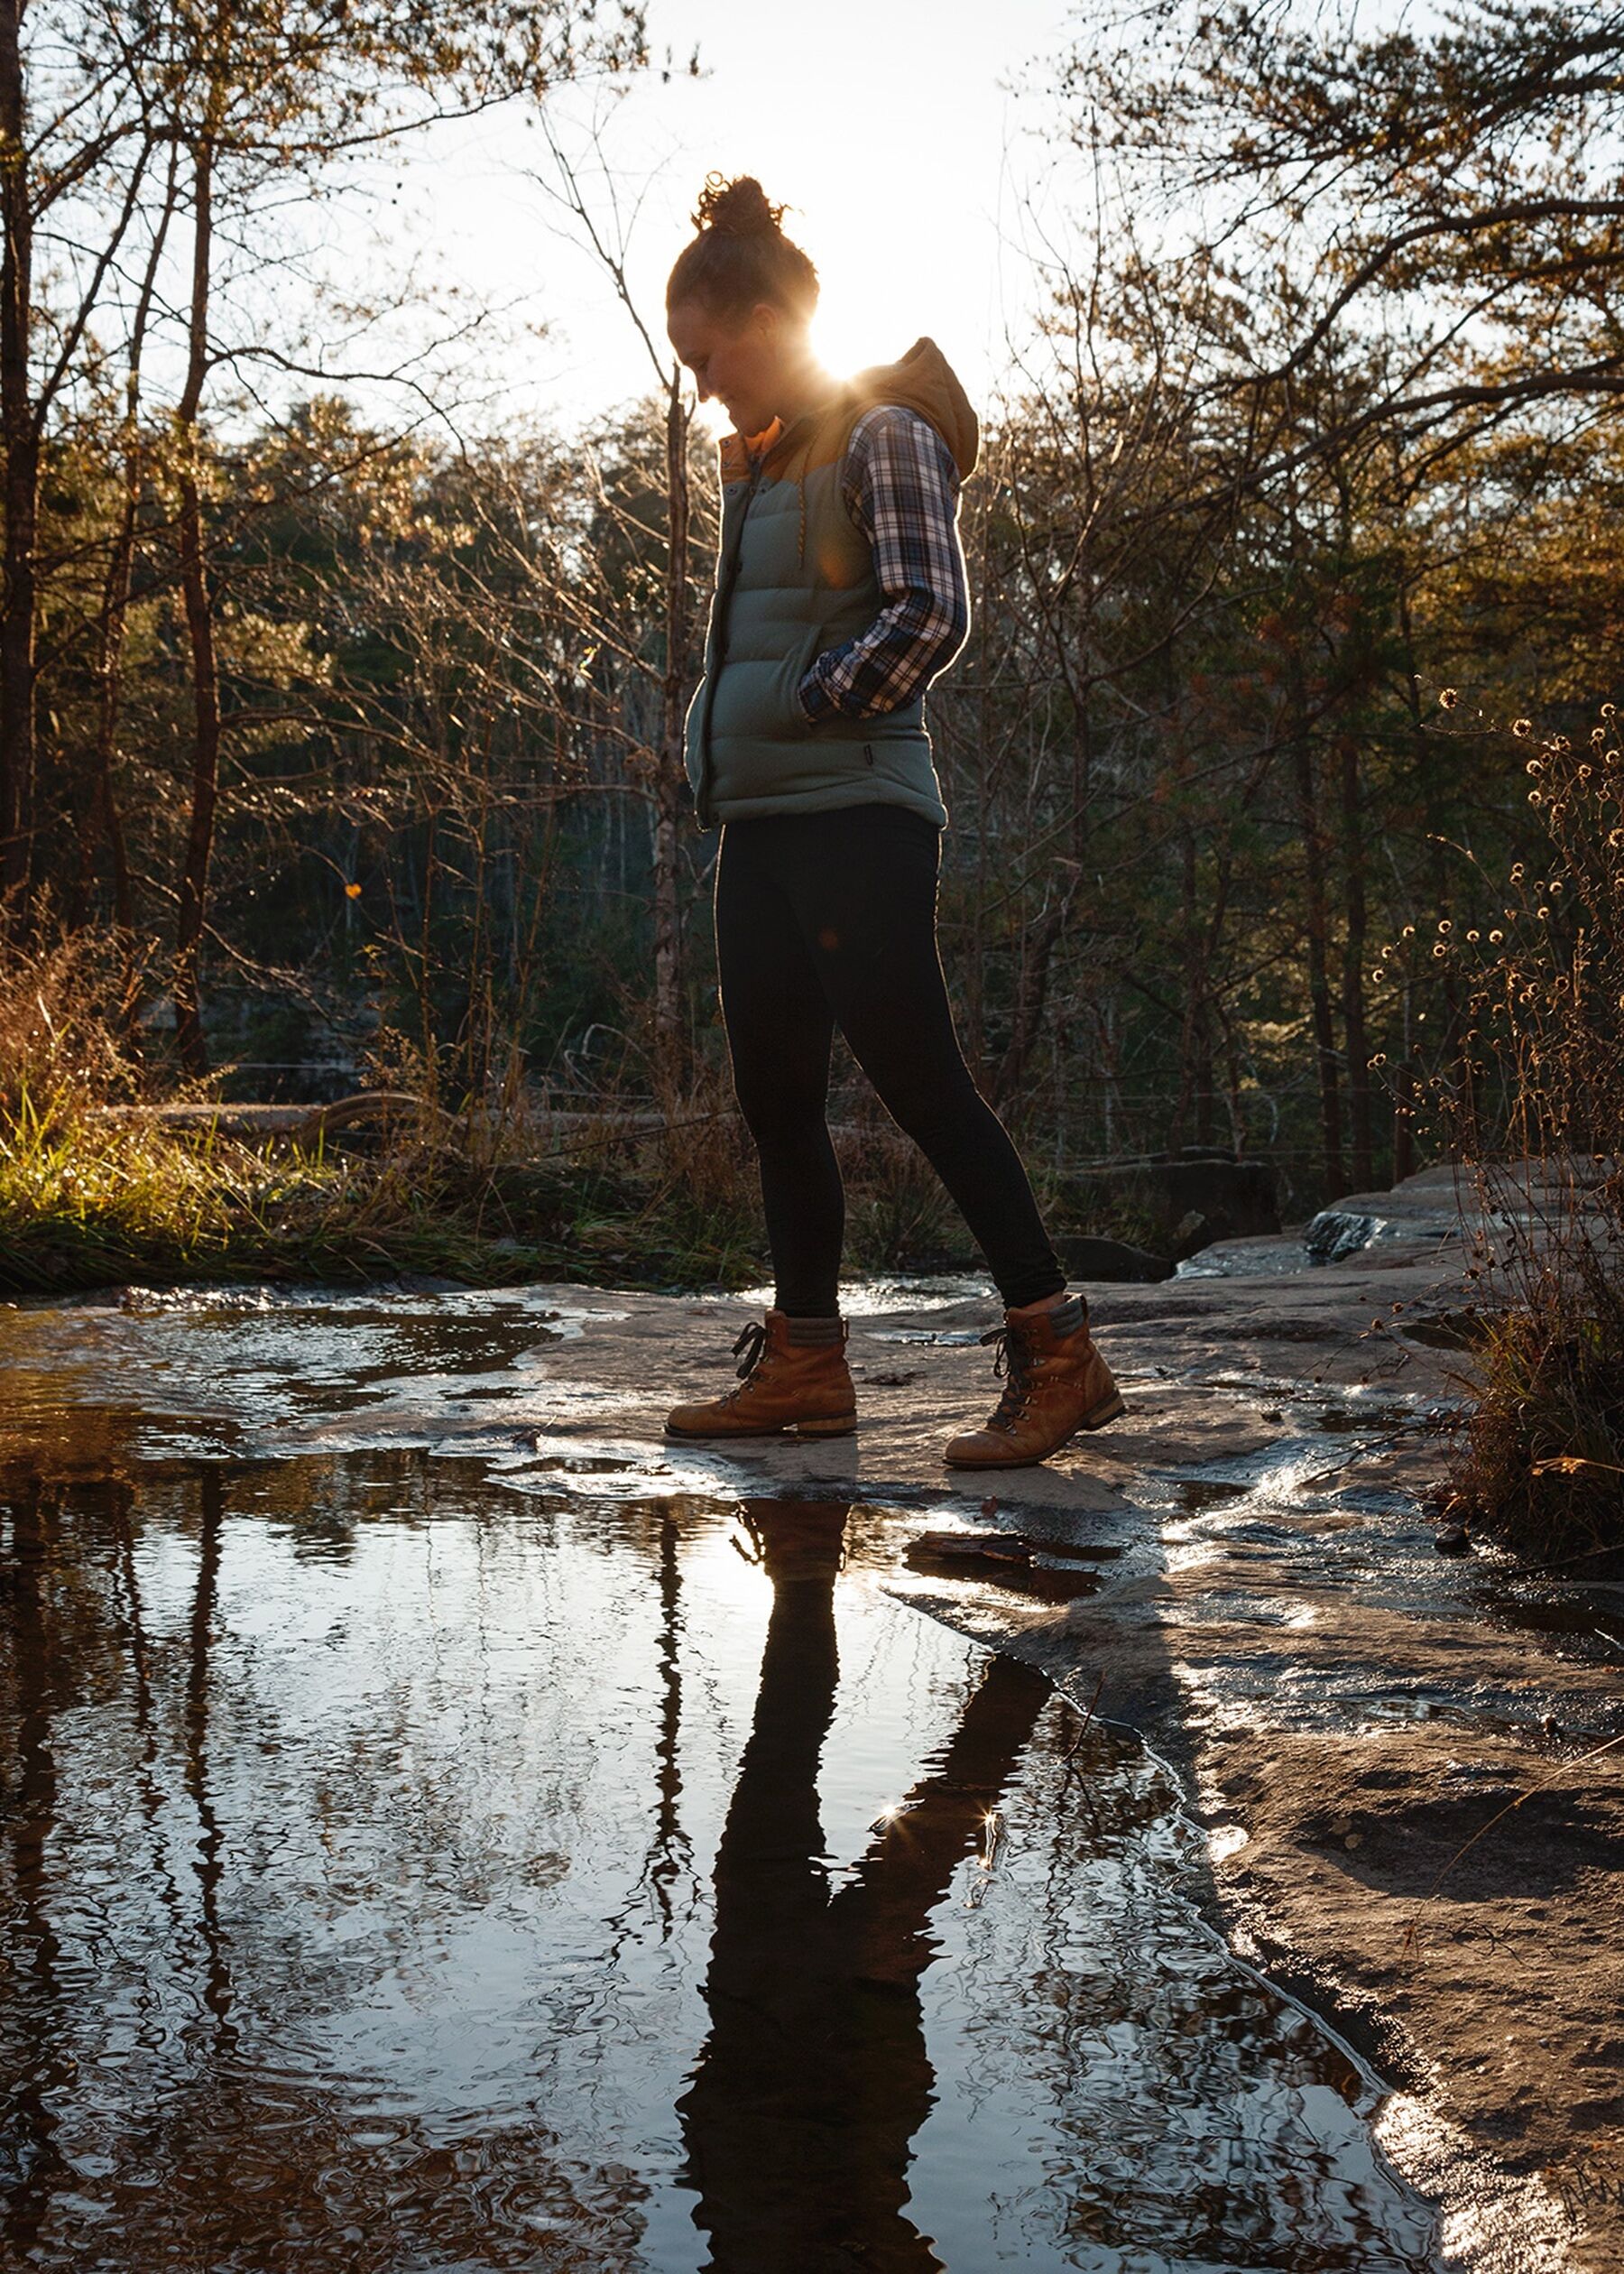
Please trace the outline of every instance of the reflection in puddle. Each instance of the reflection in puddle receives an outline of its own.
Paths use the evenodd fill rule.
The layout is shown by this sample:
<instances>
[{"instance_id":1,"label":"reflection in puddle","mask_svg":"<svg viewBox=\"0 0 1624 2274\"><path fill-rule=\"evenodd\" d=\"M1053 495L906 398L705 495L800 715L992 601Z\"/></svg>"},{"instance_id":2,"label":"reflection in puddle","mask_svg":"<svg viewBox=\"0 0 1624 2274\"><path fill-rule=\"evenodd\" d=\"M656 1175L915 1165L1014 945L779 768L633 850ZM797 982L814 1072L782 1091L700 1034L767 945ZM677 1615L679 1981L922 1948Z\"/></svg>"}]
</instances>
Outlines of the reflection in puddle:
<instances>
[{"instance_id":1,"label":"reflection in puddle","mask_svg":"<svg viewBox=\"0 0 1624 2274\"><path fill-rule=\"evenodd\" d=\"M0 2070L13 2083L0 2132L10 2261L51 2270L203 2266L236 2274L508 2268L816 2274L840 2268L1287 2269L1377 2274L1435 2265L1431 2212L1394 2178L1370 2143L1376 2093L1311 2022L1236 1965L1195 1916L1202 1857L1155 1765L1130 1741L1096 1727L1075 1761L1076 1718L1038 1675L927 1620L880 1588L879 1517L844 1502L524 1496L473 1463L395 1450L235 1465L152 1462L11 1493L4 1541L5 2000Z\"/></svg>"},{"instance_id":2,"label":"reflection in puddle","mask_svg":"<svg viewBox=\"0 0 1624 2274\"><path fill-rule=\"evenodd\" d=\"M1111 1560L1121 1557L1119 1546L1094 1550L1079 1547L1060 1555L1046 1553L1025 1539L1001 1532L956 1531L923 1534L909 1544L902 1559L907 1569L932 1578L977 1583L1042 1602L1061 1604L1097 1594L1103 1576L1094 1559Z\"/></svg>"},{"instance_id":3,"label":"reflection in puddle","mask_svg":"<svg viewBox=\"0 0 1624 2274\"><path fill-rule=\"evenodd\" d=\"M1180 1477L1172 1482L1174 1504L1186 1512L1195 1513L1246 1498L1252 1488L1249 1484L1220 1481L1206 1477Z\"/></svg>"}]
</instances>

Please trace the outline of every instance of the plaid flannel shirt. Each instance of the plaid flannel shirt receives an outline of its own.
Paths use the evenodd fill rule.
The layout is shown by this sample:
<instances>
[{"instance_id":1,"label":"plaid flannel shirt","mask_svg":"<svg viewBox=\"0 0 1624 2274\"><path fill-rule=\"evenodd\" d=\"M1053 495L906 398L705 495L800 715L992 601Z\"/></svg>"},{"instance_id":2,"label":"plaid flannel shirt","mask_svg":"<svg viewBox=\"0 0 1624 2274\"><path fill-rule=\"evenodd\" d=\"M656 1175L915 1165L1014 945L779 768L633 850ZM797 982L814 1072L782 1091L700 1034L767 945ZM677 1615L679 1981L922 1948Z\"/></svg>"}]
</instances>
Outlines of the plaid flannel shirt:
<instances>
[{"instance_id":1,"label":"plaid flannel shirt","mask_svg":"<svg viewBox=\"0 0 1624 2274\"><path fill-rule=\"evenodd\" d=\"M872 549L874 571L886 605L864 633L817 657L798 689L802 711L813 724L836 713L864 718L898 709L941 670L963 644L969 628L968 591L956 522L959 478L950 450L928 421L906 407L881 404L865 413L853 428L839 473L844 502Z\"/></svg>"}]
</instances>

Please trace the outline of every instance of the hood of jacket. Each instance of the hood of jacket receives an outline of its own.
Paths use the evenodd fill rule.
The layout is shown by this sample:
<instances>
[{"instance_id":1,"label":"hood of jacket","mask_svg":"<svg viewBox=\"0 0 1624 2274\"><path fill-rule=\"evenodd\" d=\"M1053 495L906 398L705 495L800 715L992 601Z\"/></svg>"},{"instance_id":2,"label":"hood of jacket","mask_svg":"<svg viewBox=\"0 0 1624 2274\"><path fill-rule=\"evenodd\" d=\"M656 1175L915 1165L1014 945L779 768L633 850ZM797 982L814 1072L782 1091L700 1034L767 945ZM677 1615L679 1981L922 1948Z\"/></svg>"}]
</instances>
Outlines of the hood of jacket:
<instances>
[{"instance_id":1,"label":"hood of jacket","mask_svg":"<svg viewBox=\"0 0 1624 2274\"><path fill-rule=\"evenodd\" d=\"M782 476L840 453L856 421L878 404L895 405L914 411L932 425L952 454L962 479L968 476L977 463L979 439L978 419L959 380L935 341L922 337L897 362L872 366L842 384L835 393L798 418L787 429L777 420L763 434L749 438L731 433L721 443L723 480L745 479L758 458L768 474Z\"/></svg>"}]
</instances>

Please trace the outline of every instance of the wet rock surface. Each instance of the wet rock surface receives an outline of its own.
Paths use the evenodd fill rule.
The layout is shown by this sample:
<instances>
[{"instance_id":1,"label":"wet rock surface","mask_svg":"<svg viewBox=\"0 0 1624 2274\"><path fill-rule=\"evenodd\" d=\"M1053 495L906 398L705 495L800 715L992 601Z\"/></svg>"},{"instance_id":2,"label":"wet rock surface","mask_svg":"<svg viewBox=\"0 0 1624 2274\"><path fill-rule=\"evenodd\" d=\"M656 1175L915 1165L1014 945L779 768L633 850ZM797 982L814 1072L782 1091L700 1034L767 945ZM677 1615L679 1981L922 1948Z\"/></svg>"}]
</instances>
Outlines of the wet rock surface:
<instances>
[{"instance_id":1,"label":"wet rock surface","mask_svg":"<svg viewBox=\"0 0 1624 2274\"><path fill-rule=\"evenodd\" d=\"M1623 1732L1624 1597L1600 1587L1517 1577L1504 1557L1438 1558L1419 1503L1439 1458L1425 1419L1459 1386L1460 1340L1438 1330L1463 1301L1444 1243L1429 1232L1308 1271L1091 1290L1097 1334L1130 1402L1126 1419L1039 1468L958 1479L940 1464L944 1439L994 1402L981 1333L997 1316L987 1296L961 1285L854 1290L851 1350L862 1422L856 1437L810 1447L770 1440L723 1448L667 1445L660 1429L668 1405L728 1387L743 1302L544 1289L485 1295L406 1289L356 1298L143 1295L0 1312L9 1388L6 1461L94 1476L131 1462L344 1459L382 1449L468 1461L528 1501L643 1509L817 1500L863 1512L868 1562L891 1596L1052 1678L1111 1743L1141 1738L1186 1792L1203 1834L1197 1904L1241 1951L1324 2014L1396 2087L1375 2121L1389 2153L1445 2206L1444 2261L1501 2269L1614 2266L1624 2246L1619 1877L1619 1752L1589 1758ZM1020 1552L988 1558L928 1546L943 1534L1006 1534ZM1332 2266L1258 2251L1230 2264Z\"/></svg>"}]
</instances>

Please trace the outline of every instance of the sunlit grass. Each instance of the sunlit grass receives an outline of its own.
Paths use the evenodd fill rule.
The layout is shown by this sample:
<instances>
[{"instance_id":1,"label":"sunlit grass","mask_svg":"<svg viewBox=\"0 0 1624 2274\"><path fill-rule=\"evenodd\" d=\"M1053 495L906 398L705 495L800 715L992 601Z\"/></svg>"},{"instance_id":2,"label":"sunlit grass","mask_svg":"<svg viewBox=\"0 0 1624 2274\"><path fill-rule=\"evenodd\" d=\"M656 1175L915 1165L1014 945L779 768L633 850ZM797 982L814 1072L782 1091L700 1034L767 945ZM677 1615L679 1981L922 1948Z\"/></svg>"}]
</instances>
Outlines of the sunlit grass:
<instances>
[{"instance_id":1,"label":"sunlit grass","mask_svg":"<svg viewBox=\"0 0 1624 2274\"><path fill-rule=\"evenodd\" d=\"M272 1159L211 1131L177 1134L136 1115L113 1120L60 1098L38 1104L26 1094L0 1120L0 1289L14 1294L89 1288L138 1278L185 1281L244 1278L359 1283L403 1275L442 1277L466 1284L508 1284L541 1279L615 1284L747 1284L761 1268L747 1227L725 1210L653 1178L614 1177L577 1163L544 1168L405 1138L373 1158L315 1148Z\"/></svg>"},{"instance_id":2,"label":"sunlit grass","mask_svg":"<svg viewBox=\"0 0 1624 2274\"><path fill-rule=\"evenodd\" d=\"M0 1124L0 1284L15 1290L90 1284L159 1260L189 1276L219 1263L229 1243L236 1186L205 1152L191 1154L143 1130L96 1124L59 1097L38 1104L25 1089Z\"/></svg>"},{"instance_id":3,"label":"sunlit grass","mask_svg":"<svg viewBox=\"0 0 1624 2274\"><path fill-rule=\"evenodd\" d=\"M309 1137L245 1142L208 1118L183 1128L163 1119L161 1100L175 1094L171 1070L149 1061L129 1016L134 993L126 943L90 932L34 947L0 947L0 1294L40 1295L119 1284L267 1280L364 1283L412 1276L480 1286L548 1280L678 1290L745 1288L770 1276L756 1158L722 1067L703 1065L653 1131L647 1097L631 1095L562 1141L517 1086L484 1107L448 1105L420 1066L392 1076L389 1114ZM982 1262L970 1234L929 1166L871 1101L840 1123L835 1142L848 1196L844 1266L848 1272L975 1270ZM1071 1203L1059 1188L1039 1196L1062 1230ZM190 1105L217 1104L207 1083L180 1091Z\"/></svg>"}]
</instances>

